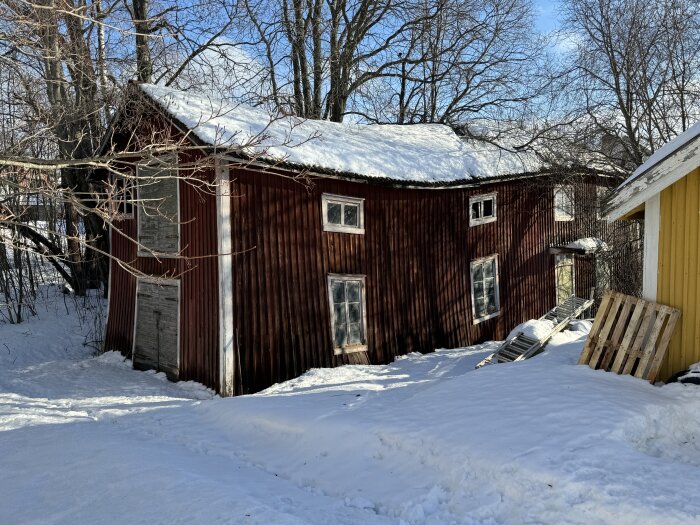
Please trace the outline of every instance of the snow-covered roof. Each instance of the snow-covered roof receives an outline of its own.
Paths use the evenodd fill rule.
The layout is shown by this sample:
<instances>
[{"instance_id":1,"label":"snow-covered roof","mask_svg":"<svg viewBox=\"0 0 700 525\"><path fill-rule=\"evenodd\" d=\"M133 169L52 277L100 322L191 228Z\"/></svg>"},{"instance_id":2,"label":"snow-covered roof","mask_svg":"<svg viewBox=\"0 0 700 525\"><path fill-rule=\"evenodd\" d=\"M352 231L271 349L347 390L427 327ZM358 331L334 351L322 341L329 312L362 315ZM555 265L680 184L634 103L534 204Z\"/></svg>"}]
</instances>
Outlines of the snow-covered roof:
<instances>
[{"instance_id":1,"label":"snow-covered roof","mask_svg":"<svg viewBox=\"0 0 700 525\"><path fill-rule=\"evenodd\" d=\"M581 250L587 254L590 253L594 253L598 251L608 251L608 245L603 240L596 238L589 237L587 238L581 238L574 241L566 245L566 248L574 250Z\"/></svg>"},{"instance_id":2,"label":"snow-covered roof","mask_svg":"<svg viewBox=\"0 0 700 525\"><path fill-rule=\"evenodd\" d=\"M137 84L141 90L171 117L189 129L199 140L209 145L239 149L243 154L265 160L327 172L415 183L441 184L536 172L546 168L545 163L533 152L515 152L502 149L490 143L465 140L457 136L449 126L437 124L391 125L372 125L352 123L338 123L322 120L306 120L290 116L273 116L263 109L240 104L234 105L194 93L148 84Z\"/></svg>"},{"instance_id":3,"label":"snow-covered roof","mask_svg":"<svg viewBox=\"0 0 700 525\"><path fill-rule=\"evenodd\" d=\"M636 169L633 174L616 189L609 200L606 211L609 219L614 220L619 219L645 202L650 197L661 191L700 166L700 121L692 126L672 140L665 144Z\"/></svg>"}]
</instances>

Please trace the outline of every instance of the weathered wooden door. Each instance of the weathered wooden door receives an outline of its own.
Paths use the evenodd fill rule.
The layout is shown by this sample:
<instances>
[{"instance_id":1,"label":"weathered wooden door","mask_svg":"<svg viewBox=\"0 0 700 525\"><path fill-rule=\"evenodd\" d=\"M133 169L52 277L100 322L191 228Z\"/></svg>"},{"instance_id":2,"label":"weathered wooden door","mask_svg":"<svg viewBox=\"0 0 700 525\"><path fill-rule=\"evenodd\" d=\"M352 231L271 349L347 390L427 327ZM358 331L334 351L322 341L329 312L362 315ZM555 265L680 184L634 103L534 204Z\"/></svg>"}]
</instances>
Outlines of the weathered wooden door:
<instances>
[{"instance_id":1,"label":"weathered wooden door","mask_svg":"<svg viewBox=\"0 0 700 525\"><path fill-rule=\"evenodd\" d=\"M575 283L574 260L573 255L556 255L555 262L556 296L557 304L560 304L575 293Z\"/></svg>"},{"instance_id":2,"label":"weathered wooden door","mask_svg":"<svg viewBox=\"0 0 700 525\"><path fill-rule=\"evenodd\" d=\"M180 293L179 280L156 280L138 279L137 283L135 327L134 331L133 360L134 367L140 369L153 369L164 372L171 380L177 380L179 376L179 311Z\"/></svg>"}]
</instances>

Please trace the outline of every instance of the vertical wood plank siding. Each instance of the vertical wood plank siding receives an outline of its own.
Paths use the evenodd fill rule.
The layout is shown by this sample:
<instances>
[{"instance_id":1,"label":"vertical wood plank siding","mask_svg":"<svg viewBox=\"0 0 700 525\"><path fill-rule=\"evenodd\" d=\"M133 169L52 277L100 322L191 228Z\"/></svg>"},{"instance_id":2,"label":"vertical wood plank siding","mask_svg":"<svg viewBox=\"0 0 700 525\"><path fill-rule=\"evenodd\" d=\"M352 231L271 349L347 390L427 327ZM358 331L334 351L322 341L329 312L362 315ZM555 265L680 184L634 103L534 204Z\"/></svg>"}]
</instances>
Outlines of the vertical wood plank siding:
<instances>
[{"instance_id":1,"label":"vertical wood plank siding","mask_svg":"<svg viewBox=\"0 0 700 525\"><path fill-rule=\"evenodd\" d=\"M163 258L137 257L136 245L132 241L136 236L136 218L117 221L111 234L112 256L129 263L135 269L148 275L161 276L175 276L181 280L181 294L180 379L198 381L218 390L219 374L219 335L218 313L219 303L217 254L216 207L215 195L210 191L203 191L190 181L179 180L180 195L181 235L180 244L183 258ZM104 350L117 350L130 357L132 346L136 283L135 277L112 261L111 272L109 315ZM190 176L194 181L201 179L212 181L214 176L212 168L194 172L183 170L180 174L184 180ZM181 162L192 162L195 158L180 158Z\"/></svg>"},{"instance_id":2,"label":"vertical wood plank siding","mask_svg":"<svg viewBox=\"0 0 700 525\"><path fill-rule=\"evenodd\" d=\"M270 172L233 167L231 173L232 276L234 307L235 394L250 393L301 374L310 368L340 365L343 358L334 355L327 292L328 273L366 275L367 340L371 363L387 363L402 354L468 345L486 340L503 338L518 323L541 315L555 304L554 261L548 247L598 233L606 222L554 222L552 180L538 179L498 182L471 189L407 189L325 178L314 178L311 187ZM218 260L213 256L217 249L216 204L213 192L199 191L186 181L180 181L183 259L156 259L136 256L136 246L128 239L136 237L136 219L119 221L111 235L113 255L149 275L175 275L181 279L181 380L196 380L219 390ZM113 262L111 274L110 308L105 348L131 354L136 279ZM501 315L477 324L472 323L470 261L494 254L498 255ZM322 231L321 194L325 192L364 198L365 235ZM469 227L469 196L497 192L498 221ZM577 257L577 293L587 296L596 276L593 262ZM595 186L583 184L581 201L595 201ZM213 169L196 175L213 181Z\"/></svg>"},{"instance_id":3,"label":"vertical wood plank siding","mask_svg":"<svg viewBox=\"0 0 700 525\"><path fill-rule=\"evenodd\" d=\"M553 259L548 250L549 245L573 240L585 233L580 222L554 223L551 184L541 186L530 181L508 181L471 189L400 189L326 178L314 179L312 188L278 175L233 167L231 171L231 193L234 289L233 294L236 352L240 372L235 393L250 393L295 376L312 367L340 365L342 358L333 355L326 282L329 273L366 275L367 338L371 363L386 363L403 354L472 344L485 340L503 338L519 322L544 314L555 302ZM473 325L469 269L471 260L498 253L501 316ZM322 192L364 198L365 235L322 231ZM469 196L497 191L498 221L469 228ZM595 275L593 263L582 261L577 266L577 290L583 295L590 293Z\"/></svg>"},{"instance_id":4,"label":"vertical wood plank siding","mask_svg":"<svg viewBox=\"0 0 700 525\"><path fill-rule=\"evenodd\" d=\"M667 188L661 194L657 296L657 302L679 308L682 314L673 336L659 377L666 381L672 374L685 370L692 364L700 361L700 310L696 304L700 293L700 214L700 170L695 170L685 177Z\"/></svg>"}]
</instances>

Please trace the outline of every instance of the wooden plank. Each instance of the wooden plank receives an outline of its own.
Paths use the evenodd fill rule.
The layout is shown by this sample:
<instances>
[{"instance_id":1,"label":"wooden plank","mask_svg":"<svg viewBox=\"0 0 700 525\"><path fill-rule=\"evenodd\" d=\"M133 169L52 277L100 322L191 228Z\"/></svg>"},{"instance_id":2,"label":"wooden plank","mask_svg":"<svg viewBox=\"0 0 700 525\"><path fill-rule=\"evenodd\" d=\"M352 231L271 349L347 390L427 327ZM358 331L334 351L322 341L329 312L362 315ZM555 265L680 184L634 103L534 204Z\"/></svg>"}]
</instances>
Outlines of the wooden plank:
<instances>
[{"instance_id":1,"label":"wooden plank","mask_svg":"<svg viewBox=\"0 0 700 525\"><path fill-rule=\"evenodd\" d=\"M607 370L609 367L615 353L620 347L621 338L623 334L628 321L630 312L632 308L637 302L635 298L630 296L625 296L624 304L616 324L615 329L610 339L610 344L607 345L605 351L601 357L600 362L600 368Z\"/></svg>"},{"instance_id":2,"label":"wooden plank","mask_svg":"<svg viewBox=\"0 0 700 525\"><path fill-rule=\"evenodd\" d=\"M591 341L597 341L601 325L606 316L609 309L612 304L611 300L612 296L611 292L606 292L601 302L601 304L596 315L595 319L582 353L577 364L588 364L592 353L595 346L591 346Z\"/></svg>"},{"instance_id":3,"label":"wooden plank","mask_svg":"<svg viewBox=\"0 0 700 525\"><path fill-rule=\"evenodd\" d=\"M598 343L591 353L588 363L591 368L598 368L599 361L603 348L604 343L608 340L608 337L614 325L615 320L624 298L621 294L617 294L612 297L612 304L604 319L603 326L598 335Z\"/></svg>"},{"instance_id":4,"label":"wooden plank","mask_svg":"<svg viewBox=\"0 0 700 525\"><path fill-rule=\"evenodd\" d=\"M633 342L628 351L629 356L622 373L626 375L632 373L634 366L638 361L640 355L640 351L644 342L655 319L655 312L654 303L645 302L645 312L642 319Z\"/></svg>"},{"instance_id":5,"label":"wooden plank","mask_svg":"<svg viewBox=\"0 0 700 525\"><path fill-rule=\"evenodd\" d=\"M634 375L639 378L645 378L648 364L653 360L657 347L657 341L664 323L670 315L671 309L662 305L657 311L656 309L657 316L650 334L646 340L642 349L642 355Z\"/></svg>"},{"instance_id":6,"label":"wooden plank","mask_svg":"<svg viewBox=\"0 0 700 525\"><path fill-rule=\"evenodd\" d=\"M651 382L655 382L664 360L664 359L676 325L681 315L680 311L674 308L669 317L661 338L655 355L649 366L646 378Z\"/></svg>"},{"instance_id":7,"label":"wooden plank","mask_svg":"<svg viewBox=\"0 0 700 525\"><path fill-rule=\"evenodd\" d=\"M628 350L633 340L638 324L642 318L642 315L645 310L645 304L643 301L637 300L631 317L625 331L623 339L610 371L617 373L621 373L626 362Z\"/></svg>"}]
</instances>

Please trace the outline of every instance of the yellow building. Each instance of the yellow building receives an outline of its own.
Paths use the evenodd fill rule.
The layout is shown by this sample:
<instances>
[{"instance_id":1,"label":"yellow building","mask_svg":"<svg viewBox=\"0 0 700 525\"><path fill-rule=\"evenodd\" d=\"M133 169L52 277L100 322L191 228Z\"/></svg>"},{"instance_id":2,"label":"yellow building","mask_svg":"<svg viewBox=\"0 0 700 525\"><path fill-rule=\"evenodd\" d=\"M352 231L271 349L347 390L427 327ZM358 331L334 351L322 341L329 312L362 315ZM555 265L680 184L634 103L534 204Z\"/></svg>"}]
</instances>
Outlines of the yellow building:
<instances>
[{"instance_id":1,"label":"yellow building","mask_svg":"<svg viewBox=\"0 0 700 525\"><path fill-rule=\"evenodd\" d=\"M661 379L667 379L673 374L684 370L700 361L700 124L698 123L659 150L634 172L632 176L617 188L609 200L606 210L608 220L644 217L644 260L643 295L645 299L679 308L682 313L670 345L661 373Z\"/></svg>"}]
</instances>

